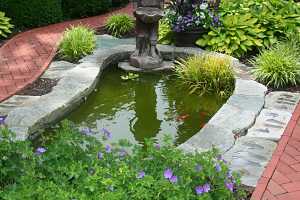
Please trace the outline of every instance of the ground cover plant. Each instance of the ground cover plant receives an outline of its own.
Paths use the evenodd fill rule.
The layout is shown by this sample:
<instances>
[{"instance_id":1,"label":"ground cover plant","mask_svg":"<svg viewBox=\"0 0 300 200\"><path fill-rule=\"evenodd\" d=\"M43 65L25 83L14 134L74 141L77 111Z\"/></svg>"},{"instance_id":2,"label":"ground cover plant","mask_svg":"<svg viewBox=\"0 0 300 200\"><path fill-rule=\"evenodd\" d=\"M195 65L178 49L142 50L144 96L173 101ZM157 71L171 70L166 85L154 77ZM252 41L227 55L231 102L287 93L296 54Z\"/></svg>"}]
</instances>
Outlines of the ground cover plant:
<instances>
[{"instance_id":1,"label":"ground cover plant","mask_svg":"<svg viewBox=\"0 0 300 200\"><path fill-rule=\"evenodd\" d=\"M255 68L252 71L256 79L266 85L275 88L282 88L290 86L294 86L298 84L300 80L300 54L299 41L293 40L297 36L293 36L291 40L281 42L273 46L272 48L263 50L260 53L252 62ZM298 37L299 40L299 34Z\"/></svg>"},{"instance_id":2,"label":"ground cover plant","mask_svg":"<svg viewBox=\"0 0 300 200\"><path fill-rule=\"evenodd\" d=\"M135 25L134 21L132 17L126 14L115 14L117 15L113 15L107 19L105 26L106 28L110 34L116 37L121 37L130 32L134 30Z\"/></svg>"},{"instance_id":3,"label":"ground cover plant","mask_svg":"<svg viewBox=\"0 0 300 200\"><path fill-rule=\"evenodd\" d=\"M3 37L7 37L9 33L10 34L11 32L11 28L12 30L13 26L10 22L10 18L6 17L4 12L0 12L0 38Z\"/></svg>"},{"instance_id":4,"label":"ground cover plant","mask_svg":"<svg viewBox=\"0 0 300 200\"><path fill-rule=\"evenodd\" d=\"M80 25L79 26L73 27L72 27L64 32L63 38L59 46L59 55L63 58L69 61L77 61L84 56L91 54L94 49L96 45L96 38L95 34L93 30L87 27Z\"/></svg>"},{"instance_id":5,"label":"ground cover plant","mask_svg":"<svg viewBox=\"0 0 300 200\"><path fill-rule=\"evenodd\" d=\"M186 59L182 59L178 60L175 69L176 73L183 83L189 86L191 93L196 92L200 92L200 94L211 93L215 93L223 97L227 97L231 95L234 89L235 85L235 79L233 70L231 66L232 59L228 57L221 57L217 55L211 54L205 54L201 55L192 56Z\"/></svg>"},{"instance_id":6,"label":"ground cover plant","mask_svg":"<svg viewBox=\"0 0 300 200\"><path fill-rule=\"evenodd\" d=\"M6 200L11 199L34 199L47 200L83 199L136 200L134 199L185 200L199 199L204 200L226 200L243 199L244 193L240 188L240 180L237 174L229 170L227 164L216 149L203 153L185 154L168 142L163 145L154 144L153 141L147 141L145 147L139 146L132 146L124 141L120 141L118 145L108 143L112 133L103 128L103 142L91 137L94 133L88 128L80 130L76 129L68 122L63 122L62 127L57 132L50 143L33 148L29 141L14 141L11 133L5 129L1 129L0 152L0 199Z\"/></svg>"}]
</instances>

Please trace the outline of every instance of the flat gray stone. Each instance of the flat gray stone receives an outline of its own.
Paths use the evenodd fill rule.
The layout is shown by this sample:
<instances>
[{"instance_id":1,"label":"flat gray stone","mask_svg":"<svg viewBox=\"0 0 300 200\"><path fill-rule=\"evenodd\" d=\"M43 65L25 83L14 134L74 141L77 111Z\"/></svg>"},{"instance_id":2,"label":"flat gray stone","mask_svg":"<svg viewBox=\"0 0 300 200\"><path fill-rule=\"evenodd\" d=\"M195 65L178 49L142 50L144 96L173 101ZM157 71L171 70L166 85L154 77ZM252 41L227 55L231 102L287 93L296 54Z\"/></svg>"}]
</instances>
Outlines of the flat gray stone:
<instances>
[{"instance_id":1,"label":"flat gray stone","mask_svg":"<svg viewBox=\"0 0 300 200\"><path fill-rule=\"evenodd\" d=\"M118 65L118 67L125 71L138 72L154 72L165 71L169 71L174 69L174 64L175 63L171 62L164 61L161 66L161 67L156 68L152 69L147 69L139 68L132 66L131 66L129 62L120 62Z\"/></svg>"},{"instance_id":2,"label":"flat gray stone","mask_svg":"<svg viewBox=\"0 0 300 200\"><path fill-rule=\"evenodd\" d=\"M51 63L49 67L42 76L42 78L57 79L59 79L63 77L69 70L74 68L77 65L72 63L64 61L55 61Z\"/></svg>"},{"instance_id":3,"label":"flat gray stone","mask_svg":"<svg viewBox=\"0 0 300 200\"><path fill-rule=\"evenodd\" d=\"M187 152L193 152L197 151L199 152L206 151L211 148L214 147L218 148L221 152L224 152L231 148L235 141L234 136L231 131L223 127L209 124L207 124L201 131L192 137L187 141L179 146L178 148L179 148Z\"/></svg>"},{"instance_id":4,"label":"flat gray stone","mask_svg":"<svg viewBox=\"0 0 300 200\"><path fill-rule=\"evenodd\" d=\"M221 109L210 119L209 124L217 126L223 127L231 131L232 134L239 134L244 135L247 130L254 124L256 116L256 113L253 112L248 110L243 109L243 108L228 104L224 104Z\"/></svg>"},{"instance_id":5,"label":"flat gray stone","mask_svg":"<svg viewBox=\"0 0 300 200\"><path fill-rule=\"evenodd\" d=\"M300 99L300 93L282 92L270 92L266 97L266 103L265 107L269 109L275 109L288 112L291 113L293 113Z\"/></svg>"},{"instance_id":6,"label":"flat gray stone","mask_svg":"<svg viewBox=\"0 0 300 200\"><path fill-rule=\"evenodd\" d=\"M279 141L292 115L291 113L284 111L273 109L263 109L259 116L257 118L255 124L252 128L250 128L247 135L248 137L263 138L268 140Z\"/></svg>"},{"instance_id":7,"label":"flat gray stone","mask_svg":"<svg viewBox=\"0 0 300 200\"><path fill-rule=\"evenodd\" d=\"M19 95L15 95L0 103L0 115L7 115L13 110L19 107L33 104L35 102L41 97L37 96L27 96Z\"/></svg>"},{"instance_id":8,"label":"flat gray stone","mask_svg":"<svg viewBox=\"0 0 300 200\"><path fill-rule=\"evenodd\" d=\"M241 179L242 183L248 186L255 187L267 164L271 158L272 154L276 147L276 143L271 141L258 138L254 138L245 136L239 139L233 147L233 148L224 154L224 159L230 163L230 169L236 171L240 172L242 176Z\"/></svg>"},{"instance_id":9,"label":"flat gray stone","mask_svg":"<svg viewBox=\"0 0 300 200\"><path fill-rule=\"evenodd\" d=\"M260 96L264 97L265 96L267 91L267 87L255 81L251 80L236 79L236 86L234 92L234 94L241 95L256 96Z\"/></svg>"}]
</instances>

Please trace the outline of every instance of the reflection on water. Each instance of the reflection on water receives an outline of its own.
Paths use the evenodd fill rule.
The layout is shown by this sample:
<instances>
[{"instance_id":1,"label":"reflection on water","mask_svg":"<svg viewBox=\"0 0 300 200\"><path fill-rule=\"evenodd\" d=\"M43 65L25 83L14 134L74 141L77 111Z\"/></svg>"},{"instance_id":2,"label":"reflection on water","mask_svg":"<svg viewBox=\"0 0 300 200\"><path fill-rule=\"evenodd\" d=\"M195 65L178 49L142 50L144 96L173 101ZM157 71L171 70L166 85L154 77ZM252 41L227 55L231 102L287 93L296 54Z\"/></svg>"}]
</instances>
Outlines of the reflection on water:
<instances>
[{"instance_id":1,"label":"reflection on water","mask_svg":"<svg viewBox=\"0 0 300 200\"><path fill-rule=\"evenodd\" d=\"M174 75L170 74L141 74L139 79L128 81L122 81L120 77L124 72L114 68L111 68L104 73L98 86L98 90L91 95L86 102L68 116L69 119L79 126L88 126L99 132L103 127L113 133L113 141L120 139L127 139L133 142L143 143L144 138L154 138L160 141L165 133L172 136L177 144L183 143L200 130L216 111L220 108L224 101L213 96L200 97L196 95L189 94L188 90L179 85Z\"/></svg>"}]
</instances>

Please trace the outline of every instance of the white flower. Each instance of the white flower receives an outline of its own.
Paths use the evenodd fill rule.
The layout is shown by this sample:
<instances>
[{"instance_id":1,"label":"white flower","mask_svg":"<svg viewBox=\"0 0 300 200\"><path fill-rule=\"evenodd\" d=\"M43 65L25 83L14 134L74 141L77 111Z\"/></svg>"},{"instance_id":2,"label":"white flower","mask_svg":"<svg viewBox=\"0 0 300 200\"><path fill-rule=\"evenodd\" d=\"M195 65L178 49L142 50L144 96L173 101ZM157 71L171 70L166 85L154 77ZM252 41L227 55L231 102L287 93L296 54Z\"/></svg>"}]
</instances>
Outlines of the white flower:
<instances>
[{"instance_id":1,"label":"white flower","mask_svg":"<svg viewBox=\"0 0 300 200\"><path fill-rule=\"evenodd\" d=\"M205 14L203 13L201 13L200 16L201 19L204 19L205 18Z\"/></svg>"},{"instance_id":2,"label":"white flower","mask_svg":"<svg viewBox=\"0 0 300 200\"><path fill-rule=\"evenodd\" d=\"M204 9L208 8L208 4L206 3L204 3L200 5L200 9L202 10L206 10Z\"/></svg>"}]
</instances>

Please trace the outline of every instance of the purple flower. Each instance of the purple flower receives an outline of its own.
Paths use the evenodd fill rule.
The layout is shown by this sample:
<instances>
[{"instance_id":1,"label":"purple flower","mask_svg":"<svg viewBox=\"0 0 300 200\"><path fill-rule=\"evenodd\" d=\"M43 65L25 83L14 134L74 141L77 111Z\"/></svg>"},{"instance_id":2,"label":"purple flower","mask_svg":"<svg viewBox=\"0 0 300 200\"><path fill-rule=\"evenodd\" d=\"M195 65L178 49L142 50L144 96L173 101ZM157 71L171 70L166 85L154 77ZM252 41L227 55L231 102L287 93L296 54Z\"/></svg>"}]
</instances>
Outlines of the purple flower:
<instances>
[{"instance_id":1,"label":"purple flower","mask_svg":"<svg viewBox=\"0 0 300 200\"><path fill-rule=\"evenodd\" d=\"M43 147L38 147L36 150L36 154L39 155L41 155L47 151L47 149Z\"/></svg>"},{"instance_id":2,"label":"purple flower","mask_svg":"<svg viewBox=\"0 0 300 200\"><path fill-rule=\"evenodd\" d=\"M173 175L173 171L170 169L166 169L164 172L164 176L166 179L170 179Z\"/></svg>"},{"instance_id":3,"label":"purple flower","mask_svg":"<svg viewBox=\"0 0 300 200\"><path fill-rule=\"evenodd\" d=\"M226 188L232 192L233 192L234 187L234 183L230 182L226 182L225 184Z\"/></svg>"},{"instance_id":4,"label":"purple flower","mask_svg":"<svg viewBox=\"0 0 300 200\"><path fill-rule=\"evenodd\" d=\"M111 139L112 135L112 133L106 129L104 128L101 129L104 135L104 138L107 139Z\"/></svg>"},{"instance_id":5,"label":"purple flower","mask_svg":"<svg viewBox=\"0 0 300 200\"><path fill-rule=\"evenodd\" d=\"M107 153L111 153L111 147L108 143L105 147L106 154Z\"/></svg>"},{"instance_id":6,"label":"purple flower","mask_svg":"<svg viewBox=\"0 0 300 200\"><path fill-rule=\"evenodd\" d=\"M5 120L7 116L0 116L0 125L4 125L5 124Z\"/></svg>"},{"instance_id":7,"label":"purple flower","mask_svg":"<svg viewBox=\"0 0 300 200\"><path fill-rule=\"evenodd\" d=\"M199 164L198 163L195 167L196 172L200 172L202 170L202 166Z\"/></svg>"},{"instance_id":8,"label":"purple flower","mask_svg":"<svg viewBox=\"0 0 300 200\"><path fill-rule=\"evenodd\" d=\"M82 128L80 132L85 135L89 136L93 134L92 130L88 127L83 127L85 128Z\"/></svg>"},{"instance_id":9,"label":"purple flower","mask_svg":"<svg viewBox=\"0 0 300 200\"><path fill-rule=\"evenodd\" d=\"M156 149L160 149L161 148L160 144L156 144L155 147Z\"/></svg>"},{"instance_id":10,"label":"purple flower","mask_svg":"<svg viewBox=\"0 0 300 200\"><path fill-rule=\"evenodd\" d=\"M232 174L231 170L228 170L227 174L227 178L232 178Z\"/></svg>"},{"instance_id":11,"label":"purple flower","mask_svg":"<svg viewBox=\"0 0 300 200\"><path fill-rule=\"evenodd\" d=\"M140 179L144 178L145 174L145 172L144 171L140 171L137 176L138 179Z\"/></svg>"},{"instance_id":12,"label":"purple flower","mask_svg":"<svg viewBox=\"0 0 300 200\"><path fill-rule=\"evenodd\" d=\"M220 165L218 164L216 164L215 168L217 172L220 172L222 170Z\"/></svg>"},{"instance_id":13,"label":"purple flower","mask_svg":"<svg viewBox=\"0 0 300 200\"><path fill-rule=\"evenodd\" d=\"M201 195L204 191L203 187L201 186L197 186L195 189L195 191L197 195Z\"/></svg>"},{"instance_id":14,"label":"purple flower","mask_svg":"<svg viewBox=\"0 0 300 200\"><path fill-rule=\"evenodd\" d=\"M203 185L203 192L206 193L210 191L210 184L207 183Z\"/></svg>"},{"instance_id":15,"label":"purple flower","mask_svg":"<svg viewBox=\"0 0 300 200\"><path fill-rule=\"evenodd\" d=\"M126 150L125 149L121 149L119 153L119 156L122 157L126 156L127 154Z\"/></svg>"},{"instance_id":16,"label":"purple flower","mask_svg":"<svg viewBox=\"0 0 300 200\"><path fill-rule=\"evenodd\" d=\"M98 152L97 156L99 160L103 159L103 153L102 152Z\"/></svg>"},{"instance_id":17,"label":"purple flower","mask_svg":"<svg viewBox=\"0 0 300 200\"><path fill-rule=\"evenodd\" d=\"M173 176L168 180L172 183L177 183L178 179L177 180L177 176Z\"/></svg>"}]
</instances>

